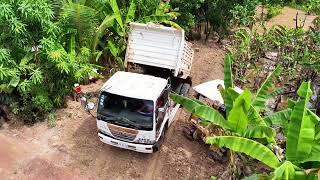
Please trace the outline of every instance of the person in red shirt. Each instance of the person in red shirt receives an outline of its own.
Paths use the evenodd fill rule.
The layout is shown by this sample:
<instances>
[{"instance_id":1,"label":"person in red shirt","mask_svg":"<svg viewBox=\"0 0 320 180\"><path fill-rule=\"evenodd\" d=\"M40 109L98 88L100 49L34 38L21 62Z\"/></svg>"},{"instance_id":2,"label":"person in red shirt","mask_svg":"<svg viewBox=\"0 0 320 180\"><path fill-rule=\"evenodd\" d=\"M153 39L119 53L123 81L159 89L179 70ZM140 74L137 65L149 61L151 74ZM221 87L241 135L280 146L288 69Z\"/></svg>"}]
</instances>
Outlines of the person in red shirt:
<instances>
[{"instance_id":1,"label":"person in red shirt","mask_svg":"<svg viewBox=\"0 0 320 180\"><path fill-rule=\"evenodd\" d=\"M74 86L73 95L73 99L77 101L79 101L79 99L83 93L82 94L81 86L79 84L75 84Z\"/></svg>"}]
</instances>

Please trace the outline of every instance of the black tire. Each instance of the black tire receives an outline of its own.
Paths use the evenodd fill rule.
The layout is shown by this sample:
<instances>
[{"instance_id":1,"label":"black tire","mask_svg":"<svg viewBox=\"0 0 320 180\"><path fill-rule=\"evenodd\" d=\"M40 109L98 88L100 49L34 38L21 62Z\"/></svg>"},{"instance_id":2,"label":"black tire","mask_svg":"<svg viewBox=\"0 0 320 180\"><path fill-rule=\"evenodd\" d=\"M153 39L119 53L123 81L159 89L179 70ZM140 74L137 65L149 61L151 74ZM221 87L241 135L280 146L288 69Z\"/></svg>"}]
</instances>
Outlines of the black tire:
<instances>
[{"instance_id":1,"label":"black tire","mask_svg":"<svg viewBox=\"0 0 320 180\"><path fill-rule=\"evenodd\" d=\"M175 93L180 94L181 88L182 90L183 83L179 83L175 89L174 90Z\"/></svg>"},{"instance_id":2,"label":"black tire","mask_svg":"<svg viewBox=\"0 0 320 180\"><path fill-rule=\"evenodd\" d=\"M188 94L190 88L190 84L184 83L182 86L179 94L185 96Z\"/></svg>"},{"instance_id":3,"label":"black tire","mask_svg":"<svg viewBox=\"0 0 320 180\"><path fill-rule=\"evenodd\" d=\"M4 117L3 119L0 115L0 129L4 123Z\"/></svg>"},{"instance_id":4,"label":"black tire","mask_svg":"<svg viewBox=\"0 0 320 180\"><path fill-rule=\"evenodd\" d=\"M159 140L154 147L153 151L155 152L159 151L165 139L165 135L168 128L166 124L160 136L160 139Z\"/></svg>"}]
</instances>

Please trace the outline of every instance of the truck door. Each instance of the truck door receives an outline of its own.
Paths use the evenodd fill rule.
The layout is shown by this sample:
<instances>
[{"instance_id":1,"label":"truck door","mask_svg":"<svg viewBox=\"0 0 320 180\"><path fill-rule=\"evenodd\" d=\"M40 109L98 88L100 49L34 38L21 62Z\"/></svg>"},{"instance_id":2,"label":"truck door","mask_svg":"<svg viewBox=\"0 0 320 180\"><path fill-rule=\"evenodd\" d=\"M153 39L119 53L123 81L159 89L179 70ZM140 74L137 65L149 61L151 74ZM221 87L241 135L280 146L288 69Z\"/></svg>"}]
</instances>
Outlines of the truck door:
<instances>
[{"instance_id":1,"label":"truck door","mask_svg":"<svg viewBox=\"0 0 320 180\"><path fill-rule=\"evenodd\" d=\"M166 90L164 90L162 94L158 99L156 105L156 130L158 133L165 119L168 119L169 113L169 108L168 98L169 92L167 88Z\"/></svg>"}]
</instances>

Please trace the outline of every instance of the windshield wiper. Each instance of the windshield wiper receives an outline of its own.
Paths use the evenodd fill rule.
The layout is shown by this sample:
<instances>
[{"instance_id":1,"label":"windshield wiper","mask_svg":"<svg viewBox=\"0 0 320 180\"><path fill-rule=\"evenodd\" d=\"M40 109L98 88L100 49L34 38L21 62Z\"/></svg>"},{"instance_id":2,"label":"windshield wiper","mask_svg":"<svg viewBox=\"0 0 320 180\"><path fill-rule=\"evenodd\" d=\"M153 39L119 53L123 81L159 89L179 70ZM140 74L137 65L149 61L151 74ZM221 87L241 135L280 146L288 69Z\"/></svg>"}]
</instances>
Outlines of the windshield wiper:
<instances>
[{"instance_id":1,"label":"windshield wiper","mask_svg":"<svg viewBox=\"0 0 320 180\"><path fill-rule=\"evenodd\" d=\"M121 122L125 123L139 129L142 127L137 124L124 117L122 117L120 118L119 116L119 120L121 120Z\"/></svg>"},{"instance_id":2,"label":"windshield wiper","mask_svg":"<svg viewBox=\"0 0 320 180\"><path fill-rule=\"evenodd\" d=\"M125 125L134 126L130 124L129 123L125 122L124 122L120 119L122 118L117 117L113 117L101 115L100 118L100 120L110 123L122 126Z\"/></svg>"},{"instance_id":3,"label":"windshield wiper","mask_svg":"<svg viewBox=\"0 0 320 180\"><path fill-rule=\"evenodd\" d=\"M107 115L102 114L98 114L98 119L105 121L114 121L115 119L115 117Z\"/></svg>"},{"instance_id":4,"label":"windshield wiper","mask_svg":"<svg viewBox=\"0 0 320 180\"><path fill-rule=\"evenodd\" d=\"M100 114L99 115L99 119L103 121L108 122L119 125L125 125L130 126L136 129L140 129L145 128L147 127L139 125L128 119L124 117L117 117L108 115Z\"/></svg>"}]
</instances>

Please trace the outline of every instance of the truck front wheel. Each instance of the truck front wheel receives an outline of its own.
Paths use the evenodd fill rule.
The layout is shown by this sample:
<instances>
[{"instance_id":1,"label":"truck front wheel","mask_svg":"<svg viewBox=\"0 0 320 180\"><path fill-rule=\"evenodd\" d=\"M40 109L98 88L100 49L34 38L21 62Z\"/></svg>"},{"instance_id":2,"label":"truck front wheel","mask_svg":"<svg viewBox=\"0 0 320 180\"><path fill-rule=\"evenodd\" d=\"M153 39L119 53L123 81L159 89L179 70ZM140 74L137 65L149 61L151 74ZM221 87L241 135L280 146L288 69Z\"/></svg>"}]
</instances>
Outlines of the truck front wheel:
<instances>
[{"instance_id":1,"label":"truck front wheel","mask_svg":"<svg viewBox=\"0 0 320 180\"><path fill-rule=\"evenodd\" d=\"M167 126L166 124L165 126L158 141L158 143L157 141L153 148L153 151L156 152L160 150L160 148L162 145L164 141L166 132L168 127Z\"/></svg>"}]
</instances>

